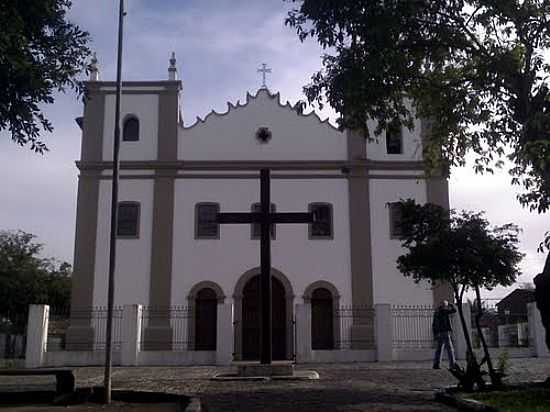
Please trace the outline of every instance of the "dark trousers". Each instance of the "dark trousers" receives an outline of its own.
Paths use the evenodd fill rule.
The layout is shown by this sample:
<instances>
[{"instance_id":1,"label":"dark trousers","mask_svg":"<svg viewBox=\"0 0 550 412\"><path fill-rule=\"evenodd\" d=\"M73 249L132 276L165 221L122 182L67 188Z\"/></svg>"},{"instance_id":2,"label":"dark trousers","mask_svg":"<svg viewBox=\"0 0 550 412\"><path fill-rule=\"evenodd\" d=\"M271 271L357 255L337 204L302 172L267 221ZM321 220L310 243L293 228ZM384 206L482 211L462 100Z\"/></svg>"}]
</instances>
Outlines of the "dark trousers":
<instances>
[{"instance_id":1,"label":"dark trousers","mask_svg":"<svg viewBox=\"0 0 550 412\"><path fill-rule=\"evenodd\" d=\"M450 367L452 367L456 362L453 345L450 332L444 332L436 335L436 348L434 360L434 366L439 367L441 360L442 354L442 350L443 346L445 346Z\"/></svg>"}]
</instances>

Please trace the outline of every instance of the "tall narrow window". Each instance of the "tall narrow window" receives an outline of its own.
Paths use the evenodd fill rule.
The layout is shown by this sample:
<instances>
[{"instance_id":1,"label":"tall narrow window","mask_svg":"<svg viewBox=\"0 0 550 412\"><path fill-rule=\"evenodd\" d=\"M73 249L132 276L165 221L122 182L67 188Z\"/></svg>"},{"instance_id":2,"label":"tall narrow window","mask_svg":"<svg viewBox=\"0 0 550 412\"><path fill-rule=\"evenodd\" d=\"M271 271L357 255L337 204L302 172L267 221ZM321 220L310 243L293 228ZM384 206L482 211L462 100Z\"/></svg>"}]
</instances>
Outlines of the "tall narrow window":
<instances>
[{"instance_id":1,"label":"tall narrow window","mask_svg":"<svg viewBox=\"0 0 550 412\"><path fill-rule=\"evenodd\" d=\"M251 226L251 238L254 239L259 239L261 236L261 225L257 223L253 223ZM251 208L251 212L257 213L261 212L261 204L259 203L254 203ZM276 236L275 225L271 225L271 239L275 239ZM270 206L270 210L271 214L276 212L276 208L275 204L271 203Z\"/></svg>"},{"instance_id":2,"label":"tall narrow window","mask_svg":"<svg viewBox=\"0 0 550 412\"><path fill-rule=\"evenodd\" d=\"M128 237L135 238L139 237L139 228L140 208L140 204L137 202L119 202L118 209L117 236L122 237Z\"/></svg>"},{"instance_id":3,"label":"tall narrow window","mask_svg":"<svg viewBox=\"0 0 550 412\"><path fill-rule=\"evenodd\" d=\"M132 116L127 118L124 122L123 131L123 141L139 141L139 121L136 117Z\"/></svg>"},{"instance_id":4,"label":"tall narrow window","mask_svg":"<svg viewBox=\"0 0 550 412\"><path fill-rule=\"evenodd\" d=\"M314 216L314 222L309 225L309 235L310 239L333 239L333 216L332 205L327 203L313 203L309 205L309 210Z\"/></svg>"},{"instance_id":5,"label":"tall narrow window","mask_svg":"<svg viewBox=\"0 0 550 412\"><path fill-rule=\"evenodd\" d=\"M388 154L402 154L403 152L402 130L400 124L396 122L390 122L386 131L386 148Z\"/></svg>"},{"instance_id":6,"label":"tall narrow window","mask_svg":"<svg viewBox=\"0 0 550 412\"><path fill-rule=\"evenodd\" d=\"M219 239L219 225L216 220L216 216L219 211L219 203L200 203L196 205L195 215L196 225L195 237L198 239Z\"/></svg>"},{"instance_id":7,"label":"tall narrow window","mask_svg":"<svg viewBox=\"0 0 550 412\"><path fill-rule=\"evenodd\" d=\"M395 239L401 239L403 236L403 230L401 226L402 218L401 204L397 202L389 203L388 202L389 212L390 234L390 238Z\"/></svg>"}]
</instances>

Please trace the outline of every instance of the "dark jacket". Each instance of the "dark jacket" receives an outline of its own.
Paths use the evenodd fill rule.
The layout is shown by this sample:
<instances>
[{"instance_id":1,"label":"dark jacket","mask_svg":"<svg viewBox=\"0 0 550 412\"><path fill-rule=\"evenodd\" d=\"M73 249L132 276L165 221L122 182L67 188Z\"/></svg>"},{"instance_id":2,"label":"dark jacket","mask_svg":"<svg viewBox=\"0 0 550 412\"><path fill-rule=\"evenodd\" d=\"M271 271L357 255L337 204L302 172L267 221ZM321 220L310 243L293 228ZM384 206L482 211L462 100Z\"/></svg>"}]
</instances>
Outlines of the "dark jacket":
<instances>
[{"instance_id":1,"label":"dark jacket","mask_svg":"<svg viewBox=\"0 0 550 412\"><path fill-rule=\"evenodd\" d=\"M435 311L432 324L432 328L434 336L438 334L452 331L452 328L450 319L450 315L456 313L455 307L451 304L446 308L440 307Z\"/></svg>"}]
</instances>

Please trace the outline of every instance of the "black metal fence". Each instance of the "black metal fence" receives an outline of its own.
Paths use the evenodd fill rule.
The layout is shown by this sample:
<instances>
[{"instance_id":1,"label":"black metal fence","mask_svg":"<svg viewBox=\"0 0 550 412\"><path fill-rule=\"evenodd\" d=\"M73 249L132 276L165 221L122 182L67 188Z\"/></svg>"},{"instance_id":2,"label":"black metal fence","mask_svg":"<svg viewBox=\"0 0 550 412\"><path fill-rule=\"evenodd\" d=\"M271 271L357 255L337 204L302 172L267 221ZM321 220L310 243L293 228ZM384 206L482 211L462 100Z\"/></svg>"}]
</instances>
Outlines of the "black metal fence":
<instances>
[{"instance_id":1,"label":"black metal fence","mask_svg":"<svg viewBox=\"0 0 550 412\"><path fill-rule=\"evenodd\" d=\"M107 307L100 306L87 309L80 309L71 311L69 307L50 307L48 334L46 345L46 351L79 350L86 350L101 351L105 350L106 344ZM120 351L122 340L122 318L123 310L122 306L115 306L113 309L113 351ZM68 330L71 323L80 327L89 327L94 333L81 337L73 337L69 340L67 337Z\"/></svg>"},{"instance_id":2,"label":"black metal fence","mask_svg":"<svg viewBox=\"0 0 550 412\"><path fill-rule=\"evenodd\" d=\"M27 313L8 313L0 314L0 359L16 359L25 357L27 324Z\"/></svg>"},{"instance_id":3,"label":"black metal fence","mask_svg":"<svg viewBox=\"0 0 550 412\"><path fill-rule=\"evenodd\" d=\"M336 338L335 341L336 345L335 349L375 349L375 344L374 326L375 324L375 312L374 308L366 306L342 306L335 311L334 333Z\"/></svg>"},{"instance_id":4,"label":"black metal fence","mask_svg":"<svg viewBox=\"0 0 550 412\"><path fill-rule=\"evenodd\" d=\"M432 329L432 324L434 309L432 306L401 306L397 305L392 307L393 336L393 348L420 349L425 349L432 348L434 344Z\"/></svg>"},{"instance_id":5,"label":"black metal fence","mask_svg":"<svg viewBox=\"0 0 550 412\"><path fill-rule=\"evenodd\" d=\"M489 347L527 347L530 345L529 332L529 325L527 311L519 311L501 310L491 302L484 301L480 312L477 304L472 305L472 343L475 348L481 348L481 338L476 326L476 316L481 312L480 321L481 331L486 342Z\"/></svg>"},{"instance_id":6,"label":"black metal fence","mask_svg":"<svg viewBox=\"0 0 550 412\"><path fill-rule=\"evenodd\" d=\"M144 306L142 309L141 322L141 331L139 344L142 350L161 350L184 351L193 349L195 330L193 311L192 306L177 306L161 308Z\"/></svg>"}]
</instances>

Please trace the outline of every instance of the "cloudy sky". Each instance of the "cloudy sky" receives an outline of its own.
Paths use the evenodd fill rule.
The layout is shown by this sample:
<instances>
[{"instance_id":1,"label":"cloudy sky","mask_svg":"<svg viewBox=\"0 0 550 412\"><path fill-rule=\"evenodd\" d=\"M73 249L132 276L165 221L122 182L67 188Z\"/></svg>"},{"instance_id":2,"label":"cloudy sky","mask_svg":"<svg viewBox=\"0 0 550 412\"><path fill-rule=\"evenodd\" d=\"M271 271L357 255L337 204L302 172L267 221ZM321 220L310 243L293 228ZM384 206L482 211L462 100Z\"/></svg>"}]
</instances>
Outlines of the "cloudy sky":
<instances>
[{"instance_id":1,"label":"cloudy sky","mask_svg":"<svg viewBox=\"0 0 550 412\"><path fill-rule=\"evenodd\" d=\"M267 80L270 90L281 93L282 101L303 99L302 86L308 82L310 75L321 67L321 49L312 40L301 44L292 30L284 25L285 13L291 5L280 0L128 0L128 15L126 21L123 75L125 80L157 80L166 78L169 54L176 51L179 73L184 83L182 101L185 124L192 124L197 116L203 116L211 110L226 111L226 101L244 100L247 92L255 92L262 83L256 69L264 61L274 70ZM44 157L15 146L4 133L0 139L0 171L4 179L1 192L0 229L21 229L35 234L45 246L45 255L72 262L76 206L77 170L74 164L80 154L80 131L73 119L82 114L82 104L73 94L57 96L56 103L44 109L55 126L54 134L43 136L51 150ZM454 170L450 183L452 208L487 211L488 219L495 224L514 222L523 228L520 247L526 255L522 265L523 273L518 282L530 282L533 276L543 269L544 257L535 250L548 226L548 216L532 214L520 207L505 172L495 176L479 176L466 168ZM91 34L93 48L97 53L101 66L101 79L115 80L117 8L115 0L75 0L69 18ZM491 297L504 297L506 290L494 290ZM324 111L321 117L334 116L330 111Z\"/></svg>"}]
</instances>

